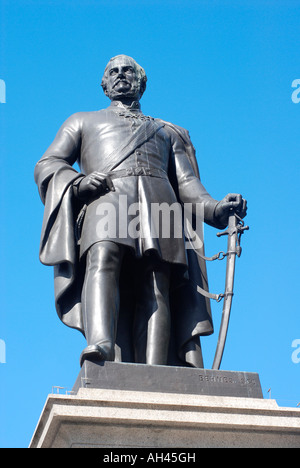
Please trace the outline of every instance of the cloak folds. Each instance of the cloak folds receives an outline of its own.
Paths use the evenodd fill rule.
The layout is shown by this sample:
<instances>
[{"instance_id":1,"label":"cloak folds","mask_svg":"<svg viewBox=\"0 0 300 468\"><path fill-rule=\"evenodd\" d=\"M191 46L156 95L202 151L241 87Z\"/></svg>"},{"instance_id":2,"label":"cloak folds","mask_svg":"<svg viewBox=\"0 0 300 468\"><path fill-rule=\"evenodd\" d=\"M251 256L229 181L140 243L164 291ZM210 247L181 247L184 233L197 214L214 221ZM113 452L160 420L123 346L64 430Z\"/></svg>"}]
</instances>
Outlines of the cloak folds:
<instances>
[{"instance_id":1,"label":"cloak folds","mask_svg":"<svg viewBox=\"0 0 300 468\"><path fill-rule=\"evenodd\" d=\"M35 180L38 186L41 199L45 205L40 247L40 259L43 264L54 266L54 282L55 304L58 315L63 323L84 333L84 329L81 308L81 294L85 270L84 260L79 263L79 249L75 236L75 226L77 217L82 207L73 194L72 182L84 175L79 173L66 161L55 157L41 158L35 169ZM197 285L208 291L207 277L205 261L200 258L194 250L188 248L187 253L189 280L173 285L170 305L172 317L172 328L169 359L168 365L203 367L203 363L199 337L212 334L213 329L210 305L209 299L197 293ZM194 150L187 131L167 122L163 122L165 126L170 126L184 142L187 156L195 174L199 179L199 173Z\"/></svg>"}]
</instances>

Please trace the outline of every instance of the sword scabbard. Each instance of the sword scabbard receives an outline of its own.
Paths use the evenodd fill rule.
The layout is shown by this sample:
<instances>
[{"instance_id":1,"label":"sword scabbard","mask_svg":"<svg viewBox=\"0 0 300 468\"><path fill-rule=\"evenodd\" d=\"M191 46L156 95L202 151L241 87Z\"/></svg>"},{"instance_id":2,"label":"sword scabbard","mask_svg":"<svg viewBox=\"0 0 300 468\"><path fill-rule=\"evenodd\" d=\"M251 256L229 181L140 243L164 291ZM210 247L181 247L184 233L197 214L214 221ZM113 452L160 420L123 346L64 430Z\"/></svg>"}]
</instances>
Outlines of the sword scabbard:
<instances>
[{"instance_id":1,"label":"sword scabbard","mask_svg":"<svg viewBox=\"0 0 300 468\"><path fill-rule=\"evenodd\" d=\"M233 293L235 266L235 258L237 254L237 245L238 231L237 227L238 221L233 211L229 216L228 227L226 231L220 234L228 234L228 252L226 268L225 290L221 324L219 334L217 346L212 369L219 369L223 355L227 335L231 309Z\"/></svg>"}]
</instances>

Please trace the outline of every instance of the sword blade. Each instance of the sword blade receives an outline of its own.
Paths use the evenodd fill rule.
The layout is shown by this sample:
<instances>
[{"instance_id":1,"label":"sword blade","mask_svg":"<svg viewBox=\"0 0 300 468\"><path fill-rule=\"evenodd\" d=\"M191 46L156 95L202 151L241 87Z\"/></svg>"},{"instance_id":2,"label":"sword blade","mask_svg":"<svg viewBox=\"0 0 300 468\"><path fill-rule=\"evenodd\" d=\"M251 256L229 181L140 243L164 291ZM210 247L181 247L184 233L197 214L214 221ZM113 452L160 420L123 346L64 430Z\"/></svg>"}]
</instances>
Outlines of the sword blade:
<instances>
[{"instance_id":1,"label":"sword blade","mask_svg":"<svg viewBox=\"0 0 300 468\"><path fill-rule=\"evenodd\" d=\"M237 237L237 219L233 213L229 215L228 228L228 255L226 269L225 294L223 306L222 317L219 334L218 341L213 364L212 369L219 369L221 364L222 359L227 336L232 303L234 280L235 269Z\"/></svg>"}]
</instances>

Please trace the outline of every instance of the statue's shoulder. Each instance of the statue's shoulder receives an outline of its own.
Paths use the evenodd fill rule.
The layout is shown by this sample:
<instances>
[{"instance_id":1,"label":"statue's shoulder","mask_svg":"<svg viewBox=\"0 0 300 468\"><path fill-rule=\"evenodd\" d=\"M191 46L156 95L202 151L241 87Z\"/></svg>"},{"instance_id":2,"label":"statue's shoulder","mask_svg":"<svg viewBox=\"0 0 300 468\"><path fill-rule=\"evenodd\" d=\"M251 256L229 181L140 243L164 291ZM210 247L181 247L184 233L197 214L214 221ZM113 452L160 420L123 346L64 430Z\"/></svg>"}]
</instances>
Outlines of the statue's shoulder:
<instances>
[{"instance_id":1,"label":"statue's shoulder","mask_svg":"<svg viewBox=\"0 0 300 468\"><path fill-rule=\"evenodd\" d=\"M106 110L104 109L105 110L91 111L81 111L71 114L66 121L67 122L76 122L81 123L83 124L87 122L88 123L92 121L96 121L101 120L106 118Z\"/></svg>"},{"instance_id":2,"label":"statue's shoulder","mask_svg":"<svg viewBox=\"0 0 300 468\"><path fill-rule=\"evenodd\" d=\"M184 143L186 154L193 169L197 177L199 177L199 171L195 153L195 149L191 141L189 133L185 128L179 126L169 122L158 119L154 119L157 121L164 124L164 128L176 138L180 138L183 143Z\"/></svg>"},{"instance_id":3,"label":"statue's shoulder","mask_svg":"<svg viewBox=\"0 0 300 468\"><path fill-rule=\"evenodd\" d=\"M190 136L188 130L173 123L159 119L155 119L158 123L163 123L165 128L167 132L169 132L177 137L179 137L184 140L185 144L189 144L191 143Z\"/></svg>"}]
</instances>

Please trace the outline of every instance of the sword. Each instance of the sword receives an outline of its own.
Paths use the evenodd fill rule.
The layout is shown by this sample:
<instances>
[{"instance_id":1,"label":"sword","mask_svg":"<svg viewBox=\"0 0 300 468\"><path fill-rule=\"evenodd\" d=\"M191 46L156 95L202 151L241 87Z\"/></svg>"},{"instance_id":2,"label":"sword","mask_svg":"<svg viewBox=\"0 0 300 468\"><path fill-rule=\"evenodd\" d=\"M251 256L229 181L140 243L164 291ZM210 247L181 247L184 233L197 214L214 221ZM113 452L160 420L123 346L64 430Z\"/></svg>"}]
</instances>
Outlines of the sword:
<instances>
[{"instance_id":1,"label":"sword","mask_svg":"<svg viewBox=\"0 0 300 468\"><path fill-rule=\"evenodd\" d=\"M243 220L232 210L229 215L228 226L227 230L217 234L218 238L224 235L228 235L228 245L226 270L225 291L222 295L224 299L221 324L219 334L218 341L213 364L212 369L219 369L221 362L224 350L227 335L231 309L232 304L234 280L236 255L240 257L241 253L240 238L243 232L249 229L249 227L244 225Z\"/></svg>"}]
</instances>

